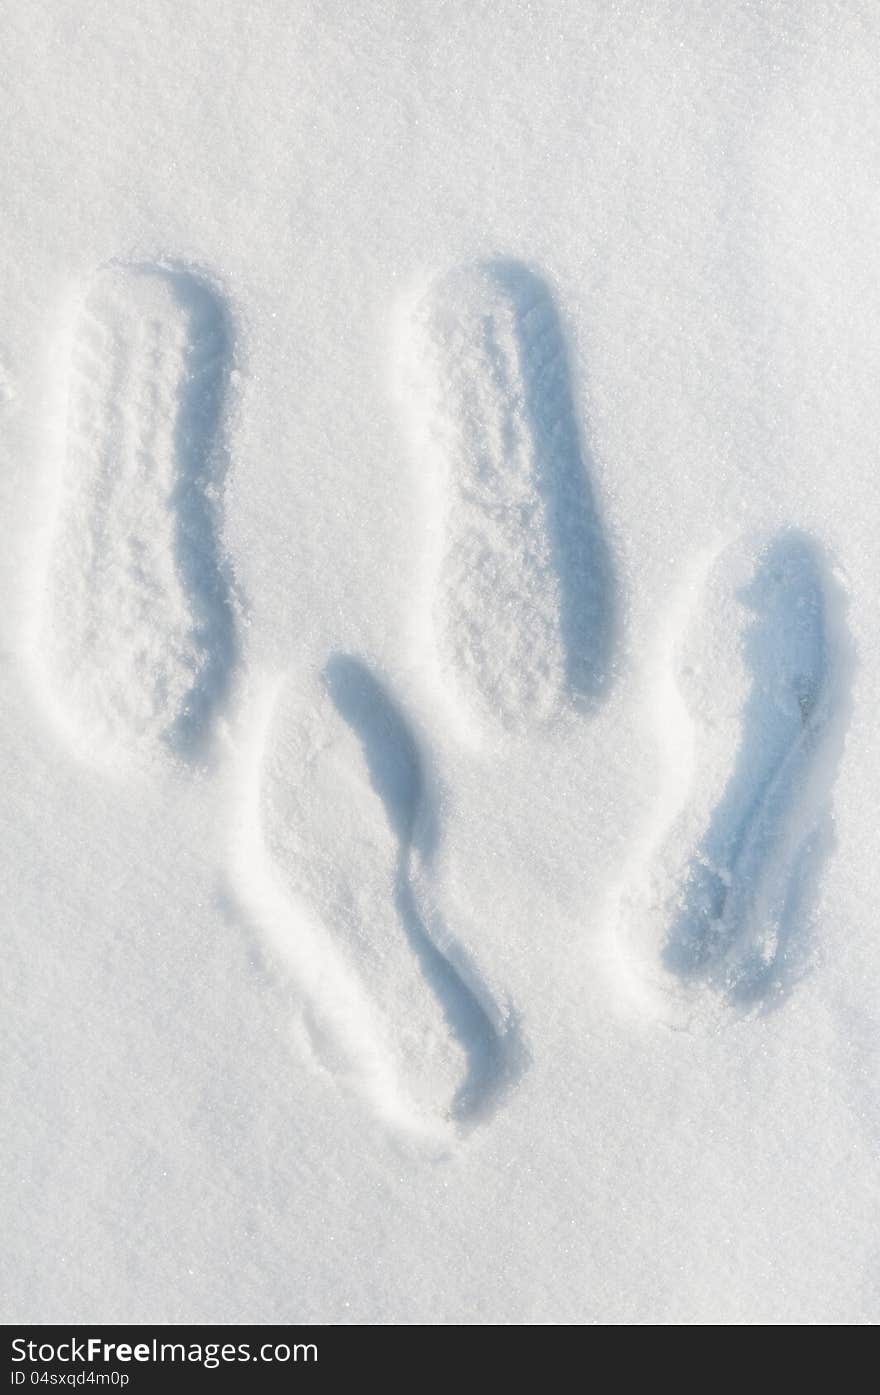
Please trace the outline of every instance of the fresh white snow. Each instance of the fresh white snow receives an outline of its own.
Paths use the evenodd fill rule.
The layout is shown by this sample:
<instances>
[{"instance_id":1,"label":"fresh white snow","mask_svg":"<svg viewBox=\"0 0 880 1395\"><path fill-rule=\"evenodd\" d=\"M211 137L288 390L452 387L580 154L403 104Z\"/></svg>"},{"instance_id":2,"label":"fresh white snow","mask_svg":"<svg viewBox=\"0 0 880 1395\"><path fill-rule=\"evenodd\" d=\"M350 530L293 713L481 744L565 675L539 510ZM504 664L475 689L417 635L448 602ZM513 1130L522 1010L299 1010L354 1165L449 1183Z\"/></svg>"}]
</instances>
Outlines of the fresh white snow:
<instances>
[{"instance_id":1,"label":"fresh white snow","mask_svg":"<svg viewBox=\"0 0 880 1395\"><path fill-rule=\"evenodd\" d=\"M880 1315L880 951L870 890L877 849L880 532L880 11L867 0L478 3L36 0L3 11L0 380L0 784L0 919L4 931L2 1308L7 1321L692 1324L875 1323Z\"/></svg>"}]
</instances>

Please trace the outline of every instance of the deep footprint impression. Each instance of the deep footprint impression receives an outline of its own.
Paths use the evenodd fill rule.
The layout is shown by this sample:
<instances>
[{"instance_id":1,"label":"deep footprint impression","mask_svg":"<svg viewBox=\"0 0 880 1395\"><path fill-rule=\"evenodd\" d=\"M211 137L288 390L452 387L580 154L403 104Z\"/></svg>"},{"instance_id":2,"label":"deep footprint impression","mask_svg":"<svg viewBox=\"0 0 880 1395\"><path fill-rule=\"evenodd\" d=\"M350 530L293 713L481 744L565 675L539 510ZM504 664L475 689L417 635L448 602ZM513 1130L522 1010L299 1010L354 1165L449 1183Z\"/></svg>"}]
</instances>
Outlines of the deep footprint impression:
<instances>
[{"instance_id":1,"label":"deep footprint impression","mask_svg":"<svg viewBox=\"0 0 880 1395\"><path fill-rule=\"evenodd\" d=\"M650 888L625 903L627 947L643 979L661 989L672 1019L686 1023L722 1010L745 1010L777 1001L803 973L811 954L816 884L831 840L829 815L832 787L847 727L851 649L845 621L845 597L816 541L792 529L757 547L739 546L723 554L706 586L704 611L678 651L677 686L693 726L693 774L697 780L724 767L725 744L738 733L738 752L714 808L703 808L698 786L692 782L690 807L678 817L650 873ZM679 724L675 713L664 713L670 732ZM692 847L682 866L679 849L689 841Z\"/></svg>"},{"instance_id":2,"label":"deep footprint impression","mask_svg":"<svg viewBox=\"0 0 880 1395\"><path fill-rule=\"evenodd\" d=\"M289 898L285 924L274 940L309 935L308 955L299 947L300 964L310 961L312 1040L331 1067L368 1095L383 1113L401 1123L450 1123L463 1129L489 1112L518 1069L517 1029L511 1015L497 1010L488 993L469 972L453 966L454 947L437 948L437 922L430 929L420 903L418 883L430 862L433 838L430 802L426 797L421 759L409 727L382 685L360 660L338 654L329 662L310 700L283 690L271 721L262 764L258 817L268 865Z\"/></svg>"},{"instance_id":3,"label":"deep footprint impression","mask_svg":"<svg viewBox=\"0 0 880 1395\"><path fill-rule=\"evenodd\" d=\"M613 623L612 567L576 422L563 332L552 297L544 282L520 262L496 261L463 267L437 280L409 316L403 361L403 392L413 428L419 467L430 471L431 516L440 518L429 574L431 619L441 683L451 688L474 717L493 719L512 731L551 721L568 706L590 706L608 686Z\"/></svg>"},{"instance_id":4,"label":"deep footprint impression","mask_svg":"<svg viewBox=\"0 0 880 1395\"><path fill-rule=\"evenodd\" d=\"M42 613L40 649L58 714L76 742L93 754L151 753L161 749L186 758L195 752L231 673L235 651L235 624L229 583L219 540L225 462L220 437L221 415L229 365L230 337L225 315L215 293L194 274L161 266L107 266L96 275L81 306L73 335L68 396L66 450Z\"/></svg>"}]
</instances>

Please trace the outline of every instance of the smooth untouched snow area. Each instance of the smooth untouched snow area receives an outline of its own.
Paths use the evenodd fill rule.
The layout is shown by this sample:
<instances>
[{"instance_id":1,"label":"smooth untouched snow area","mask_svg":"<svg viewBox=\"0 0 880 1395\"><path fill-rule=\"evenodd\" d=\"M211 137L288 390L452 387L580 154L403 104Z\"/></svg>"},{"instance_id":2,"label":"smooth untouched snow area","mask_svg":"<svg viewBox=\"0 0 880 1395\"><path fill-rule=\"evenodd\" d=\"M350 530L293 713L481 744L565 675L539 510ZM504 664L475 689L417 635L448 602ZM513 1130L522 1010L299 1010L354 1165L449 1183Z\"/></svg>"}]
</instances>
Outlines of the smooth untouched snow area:
<instances>
[{"instance_id":1,"label":"smooth untouched snow area","mask_svg":"<svg viewBox=\"0 0 880 1395\"><path fill-rule=\"evenodd\" d=\"M868 874L877 861L880 502L880 12L872 3L326 3L37 0L3 7L0 445L4 545L0 554L0 871L5 964L3 1313L9 1322L872 1323L880 1318L880 950Z\"/></svg>"}]
</instances>

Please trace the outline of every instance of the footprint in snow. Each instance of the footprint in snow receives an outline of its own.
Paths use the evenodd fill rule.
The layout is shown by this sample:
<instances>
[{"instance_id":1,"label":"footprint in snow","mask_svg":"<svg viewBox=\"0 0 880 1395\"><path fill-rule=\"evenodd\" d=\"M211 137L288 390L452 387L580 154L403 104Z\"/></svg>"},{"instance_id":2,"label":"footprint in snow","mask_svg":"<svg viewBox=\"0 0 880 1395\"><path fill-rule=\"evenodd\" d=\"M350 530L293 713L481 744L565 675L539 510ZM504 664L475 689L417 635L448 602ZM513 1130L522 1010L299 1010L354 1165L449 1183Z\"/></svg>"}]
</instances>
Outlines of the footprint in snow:
<instances>
[{"instance_id":1,"label":"footprint in snow","mask_svg":"<svg viewBox=\"0 0 880 1395\"><path fill-rule=\"evenodd\" d=\"M421 1131L464 1130L489 1111L520 1069L521 1051L514 1014L498 1004L451 939L430 899L434 804L425 785L424 762L410 727L384 684L359 659L337 654L304 694L285 684L268 719L247 834L251 851L240 864L252 887L251 905L272 904L254 882L272 880L280 891L274 910L276 941L306 986L311 1040L320 1058L341 1078L369 1097L383 1116Z\"/></svg>"},{"instance_id":2,"label":"footprint in snow","mask_svg":"<svg viewBox=\"0 0 880 1395\"><path fill-rule=\"evenodd\" d=\"M56 714L76 745L89 755L114 759L167 752L186 759L198 750L236 659L236 638L230 583L220 540L224 459L221 426L230 358L230 333L224 309L212 289L191 273L163 266L111 264L96 274L81 303L73 330L67 390L66 449L42 603L37 650Z\"/></svg>"},{"instance_id":3,"label":"footprint in snow","mask_svg":"<svg viewBox=\"0 0 880 1395\"><path fill-rule=\"evenodd\" d=\"M436 678L478 725L489 721L509 731L528 732L552 722L567 710L589 711L605 694L610 683L615 622L615 595L611 560L573 402L565 336L553 298L545 282L521 262L498 260L461 267L435 281L402 321L399 388L411 429L416 460L427 487L428 517L426 627L434 636Z\"/></svg>"},{"instance_id":4,"label":"footprint in snow","mask_svg":"<svg viewBox=\"0 0 880 1395\"><path fill-rule=\"evenodd\" d=\"M830 799L846 732L851 649L846 623L844 593L817 541L792 529L765 540L745 542L722 553L707 578L696 613L673 647L674 699L660 708L665 739L670 741L670 780L681 786L682 769L689 772L676 811L622 900L620 930L624 958L640 988L647 990L661 1015L676 1026L711 1025L731 1015L771 1004L787 992L809 963L816 882L831 841Z\"/></svg>"}]
</instances>

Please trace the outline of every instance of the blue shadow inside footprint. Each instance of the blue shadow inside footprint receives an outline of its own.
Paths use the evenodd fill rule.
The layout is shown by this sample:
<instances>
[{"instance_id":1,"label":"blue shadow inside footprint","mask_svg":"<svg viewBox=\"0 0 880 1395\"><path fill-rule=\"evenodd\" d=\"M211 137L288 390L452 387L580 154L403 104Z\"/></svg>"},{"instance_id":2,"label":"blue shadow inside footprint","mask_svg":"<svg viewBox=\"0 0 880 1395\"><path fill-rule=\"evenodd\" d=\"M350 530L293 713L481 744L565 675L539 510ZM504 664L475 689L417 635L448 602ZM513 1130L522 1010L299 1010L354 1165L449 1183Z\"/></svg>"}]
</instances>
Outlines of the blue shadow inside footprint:
<instances>
[{"instance_id":1,"label":"blue shadow inside footprint","mask_svg":"<svg viewBox=\"0 0 880 1395\"><path fill-rule=\"evenodd\" d=\"M338 713L357 735L363 750L372 785L382 801L390 824L403 849L412 845L423 796L423 779L420 759L415 740L399 709L367 667L357 659L346 655L335 655L328 661L323 674L325 684ZM422 847L426 856L431 849Z\"/></svg>"},{"instance_id":2,"label":"blue shadow inside footprint","mask_svg":"<svg viewBox=\"0 0 880 1395\"><path fill-rule=\"evenodd\" d=\"M179 386L174 433L176 478L170 501L175 517L175 567L192 607L201 662L183 711L166 737L173 750L186 759L196 754L211 716L227 692L239 656L232 596L232 580L220 540L223 483L228 463L221 435L222 414L231 367L232 330L223 302L206 282L186 269L145 264L128 267L129 274L162 278L185 317L188 330L184 375Z\"/></svg>"},{"instance_id":3,"label":"blue shadow inside footprint","mask_svg":"<svg viewBox=\"0 0 880 1395\"><path fill-rule=\"evenodd\" d=\"M410 852L415 848L427 861L435 845L433 812L425 807L424 777L417 743L401 711L367 666L355 657L338 653L329 660L322 676L337 711L355 733L361 743L373 788L381 799L400 846L395 888L396 907L401 925L425 979L440 1005L450 1032L463 1049L468 1063L466 1077L456 1094L451 1114L463 1123L488 1113L501 1091L509 1086L521 1068L519 1036L514 1023L499 1034L475 993L431 939L418 906L410 875Z\"/></svg>"},{"instance_id":4,"label":"blue shadow inside footprint","mask_svg":"<svg viewBox=\"0 0 880 1395\"><path fill-rule=\"evenodd\" d=\"M777 536L763 554L750 583L738 596L753 614L745 636L744 657L751 679L736 766L687 873L680 911L669 932L663 955L666 966L680 977L715 979L731 999L745 1002L762 998L791 974L794 959L804 954L810 899L831 840L827 820L814 818L796 848L783 847L792 813L817 760L826 762L821 776L829 792L842 740L839 675L832 673L829 624L834 624L840 640L844 623L828 610L842 607L818 544L808 536L792 529ZM776 904L767 903L765 871L773 858L788 855L791 864L777 880Z\"/></svg>"},{"instance_id":5,"label":"blue shadow inside footprint","mask_svg":"<svg viewBox=\"0 0 880 1395\"><path fill-rule=\"evenodd\" d=\"M596 470L581 437L573 398L566 341L555 302L546 283L522 262L500 259L483 264L482 269L501 288L511 308L522 362L526 411L536 447L540 490L544 501L560 589L561 625L569 688L575 699L591 704L604 696L611 682L613 653L617 627L617 602L612 558L591 481ZM496 366L503 374L504 364L499 360Z\"/></svg>"}]
</instances>

